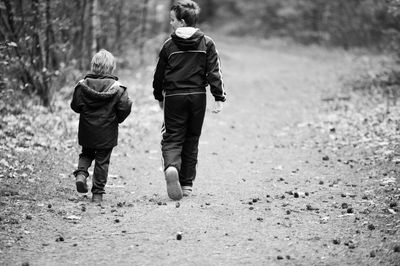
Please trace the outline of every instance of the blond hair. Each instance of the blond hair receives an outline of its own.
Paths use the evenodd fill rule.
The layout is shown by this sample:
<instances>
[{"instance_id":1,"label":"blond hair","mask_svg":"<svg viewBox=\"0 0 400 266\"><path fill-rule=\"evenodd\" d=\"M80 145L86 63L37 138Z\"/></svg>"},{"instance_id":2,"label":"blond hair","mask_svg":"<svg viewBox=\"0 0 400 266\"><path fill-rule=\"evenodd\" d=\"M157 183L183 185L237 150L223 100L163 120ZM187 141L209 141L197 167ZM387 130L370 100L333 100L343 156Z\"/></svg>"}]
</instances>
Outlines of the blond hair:
<instances>
[{"instance_id":1,"label":"blond hair","mask_svg":"<svg viewBox=\"0 0 400 266\"><path fill-rule=\"evenodd\" d=\"M116 67L116 64L114 56L111 53L104 49L102 49L94 55L91 61L91 71L95 74L112 74Z\"/></svg>"}]
</instances>

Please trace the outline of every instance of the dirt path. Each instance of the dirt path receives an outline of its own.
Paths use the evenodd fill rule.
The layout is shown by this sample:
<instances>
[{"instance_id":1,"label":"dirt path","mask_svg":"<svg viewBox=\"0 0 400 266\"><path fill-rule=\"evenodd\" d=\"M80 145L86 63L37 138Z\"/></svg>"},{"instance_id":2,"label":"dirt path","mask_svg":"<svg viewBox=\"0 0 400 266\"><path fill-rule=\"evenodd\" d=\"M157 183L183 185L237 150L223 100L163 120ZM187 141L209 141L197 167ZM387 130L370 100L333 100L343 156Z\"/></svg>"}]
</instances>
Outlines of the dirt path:
<instances>
[{"instance_id":1,"label":"dirt path","mask_svg":"<svg viewBox=\"0 0 400 266\"><path fill-rule=\"evenodd\" d=\"M400 254L393 251L399 243L398 223L399 215L382 214L375 206L368 191L377 187L376 181L368 178L367 170L360 165L339 163L338 152L334 153L322 144L329 136L329 128L324 128L321 97L334 92L339 86L339 76L352 68L352 57L344 52L328 52L322 49L285 46L280 48L275 44L232 39L216 41L221 54L228 97L227 105L221 114L215 116L208 111L201 140L198 173L193 196L176 203L167 198L162 173L159 146L162 115L152 98L150 83L145 84L146 91L125 76L136 104L134 112L121 129L120 142L112 157L111 172L104 203L98 207L75 193L72 180L58 176L60 171L73 167L77 151L73 148L66 158L70 161L51 170L55 190L61 193L59 197L36 200L30 204L30 217L19 222L14 232L22 235L19 241L2 248L0 255L0 264L17 265L27 262L31 265L307 265L399 265ZM182 233L182 240L177 240L178 232Z\"/></svg>"}]
</instances>

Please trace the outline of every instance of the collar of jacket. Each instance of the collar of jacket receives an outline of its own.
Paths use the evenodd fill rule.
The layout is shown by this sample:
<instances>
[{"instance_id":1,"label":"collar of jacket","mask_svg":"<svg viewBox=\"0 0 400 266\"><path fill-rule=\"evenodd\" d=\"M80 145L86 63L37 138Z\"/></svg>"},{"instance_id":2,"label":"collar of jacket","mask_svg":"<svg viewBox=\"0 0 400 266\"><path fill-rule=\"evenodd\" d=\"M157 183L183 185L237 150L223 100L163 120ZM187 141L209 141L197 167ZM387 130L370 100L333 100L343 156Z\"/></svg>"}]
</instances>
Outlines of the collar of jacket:
<instances>
[{"instance_id":1,"label":"collar of jacket","mask_svg":"<svg viewBox=\"0 0 400 266\"><path fill-rule=\"evenodd\" d=\"M99 74L89 73L85 76L85 80L86 78L99 79L113 79L117 81L118 79L119 78L113 75L107 74Z\"/></svg>"},{"instance_id":2,"label":"collar of jacket","mask_svg":"<svg viewBox=\"0 0 400 266\"><path fill-rule=\"evenodd\" d=\"M183 39L187 39L193 36L193 34L199 29L192 27L180 27L175 30L176 37L177 36Z\"/></svg>"},{"instance_id":3,"label":"collar of jacket","mask_svg":"<svg viewBox=\"0 0 400 266\"><path fill-rule=\"evenodd\" d=\"M94 99L108 99L113 97L117 93L119 88L121 84L117 81L115 80L106 85L104 84L106 87L103 91L98 91L88 86L86 78L82 81L78 83L81 87L84 94L88 97Z\"/></svg>"}]
</instances>

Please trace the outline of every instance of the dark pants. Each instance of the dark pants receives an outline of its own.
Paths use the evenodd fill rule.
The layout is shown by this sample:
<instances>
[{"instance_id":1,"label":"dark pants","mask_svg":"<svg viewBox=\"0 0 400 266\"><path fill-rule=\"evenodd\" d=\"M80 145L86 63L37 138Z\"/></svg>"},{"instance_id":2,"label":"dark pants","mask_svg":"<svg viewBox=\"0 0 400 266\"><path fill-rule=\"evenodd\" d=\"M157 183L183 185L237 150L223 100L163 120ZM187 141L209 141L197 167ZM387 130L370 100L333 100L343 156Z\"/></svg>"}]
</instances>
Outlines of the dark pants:
<instances>
[{"instance_id":1,"label":"dark pants","mask_svg":"<svg viewBox=\"0 0 400 266\"><path fill-rule=\"evenodd\" d=\"M198 153L198 146L205 114L206 106L206 93L200 93L198 94L175 95L165 97L164 106L164 123L162 133L162 154L164 162L164 170L170 166L176 167L179 173L180 184L183 186L192 186L196 176L196 169Z\"/></svg>"},{"instance_id":2,"label":"dark pants","mask_svg":"<svg viewBox=\"0 0 400 266\"><path fill-rule=\"evenodd\" d=\"M94 149L82 147L82 152L79 156L78 170L74 171L76 176L79 172L83 174L87 177L89 176L88 169L91 165L93 160L95 160L95 164L94 169L92 183L93 185L91 191L94 194L105 194L104 188L106 184L108 175L108 171L112 149Z\"/></svg>"}]
</instances>

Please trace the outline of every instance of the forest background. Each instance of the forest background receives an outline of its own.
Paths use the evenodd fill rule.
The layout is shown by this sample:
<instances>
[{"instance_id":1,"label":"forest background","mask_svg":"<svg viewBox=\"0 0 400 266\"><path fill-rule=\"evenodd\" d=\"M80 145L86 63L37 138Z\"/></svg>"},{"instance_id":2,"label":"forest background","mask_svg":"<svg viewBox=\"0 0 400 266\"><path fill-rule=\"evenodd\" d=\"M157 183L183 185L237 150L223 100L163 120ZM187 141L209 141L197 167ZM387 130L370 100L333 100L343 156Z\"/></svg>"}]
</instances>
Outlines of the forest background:
<instances>
[{"instance_id":1,"label":"forest background","mask_svg":"<svg viewBox=\"0 0 400 266\"><path fill-rule=\"evenodd\" d=\"M60 95L62 87L76 81L87 71L92 55L101 48L108 49L117 56L119 69L129 68L135 70L144 69L149 65L154 65L160 45L170 32L168 11L173 1L159 0L117 0L113 1L97 0L54 1L46 0L1 0L0 5L0 113L20 112L27 103L35 102L51 108L55 96ZM313 0L256 0L246 1L224 0L198 0L202 10L200 20L202 28L227 35L252 36L259 38L281 38L307 45L320 45L347 49L364 48L374 52L391 52L400 53L400 0L341 0L335 1ZM392 65L390 69L373 77L368 77L369 81L362 83L368 87L368 82L378 83L386 87L399 84L399 76Z\"/></svg>"},{"instance_id":2,"label":"forest background","mask_svg":"<svg viewBox=\"0 0 400 266\"><path fill-rule=\"evenodd\" d=\"M194 196L176 203L167 201L160 163L159 136L162 113L152 94L151 82L160 47L171 32L169 21L170 0L0 0L0 264L31 265L58 265L66 258L65 264L82 264L103 258L107 265L128 264L174 265L187 261L203 264L272 264L279 260L298 264L397 265L400 252L400 107L397 102L400 95L400 0L245 0L197 0L202 9L199 27L215 40L220 53L228 100L222 113L217 116L208 115L202 135L199 174ZM79 195L75 190L73 171L80 151L77 141L78 117L69 107L74 85L90 70L90 59L101 47L111 51L117 58L117 74L133 99L132 114L119 128L120 143L113 154L105 200L102 206L92 205L87 195ZM176 232L184 232L181 241L176 238ZM93 219L99 222L93 227Z\"/></svg>"}]
</instances>

